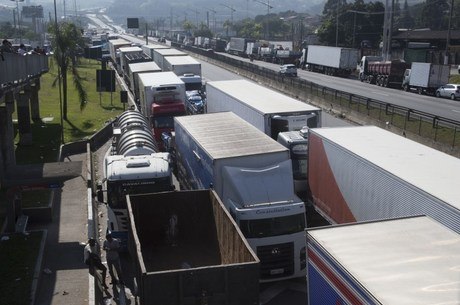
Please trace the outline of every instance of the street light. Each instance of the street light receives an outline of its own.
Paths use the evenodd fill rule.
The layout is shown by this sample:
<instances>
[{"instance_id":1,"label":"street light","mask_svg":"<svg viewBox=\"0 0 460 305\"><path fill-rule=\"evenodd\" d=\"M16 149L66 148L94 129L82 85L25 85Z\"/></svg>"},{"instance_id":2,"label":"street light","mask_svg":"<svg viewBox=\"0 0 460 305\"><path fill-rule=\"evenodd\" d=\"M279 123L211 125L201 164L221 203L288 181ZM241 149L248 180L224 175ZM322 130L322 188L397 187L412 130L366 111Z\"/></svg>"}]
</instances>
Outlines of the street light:
<instances>
[{"instance_id":1,"label":"street light","mask_svg":"<svg viewBox=\"0 0 460 305\"><path fill-rule=\"evenodd\" d=\"M267 6L267 17L266 34L266 38L268 41L269 37L269 19L270 9L274 8L270 5L270 4L269 0L267 0L267 2L262 1L258 0L254 0L254 1Z\"/></svg>"},{"instance_id":2,"label":"street light","mask_svg":"<svg viewBox=\"0 0 460 305\"><path fill-rule=\"evenodd\" d=\"M18 19L17 23L18 25L17 30L19 34L20 41L20 45L22 42L22 35L20 27L20 18L21 20L20 16L19 7L19 2L24 2L24 0L12 0L10 1L16 2L17 8L17 15Z\"/></svg>"}]
</instances>

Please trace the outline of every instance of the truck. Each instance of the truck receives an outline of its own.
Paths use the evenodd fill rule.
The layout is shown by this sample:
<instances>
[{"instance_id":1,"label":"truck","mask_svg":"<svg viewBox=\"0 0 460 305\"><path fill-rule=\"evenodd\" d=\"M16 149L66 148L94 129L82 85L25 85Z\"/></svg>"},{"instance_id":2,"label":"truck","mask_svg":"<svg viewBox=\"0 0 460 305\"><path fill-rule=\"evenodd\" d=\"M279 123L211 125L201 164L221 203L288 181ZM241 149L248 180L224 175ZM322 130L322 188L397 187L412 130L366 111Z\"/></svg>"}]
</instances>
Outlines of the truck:
<instances>
[{"instance_id":1,"label":"truck","mask_svg":"<svg viewBox=\"0 0 460 305\"><path fill-rule=\"evenodd\" d=\"M207 97L207 112L211 113L229 111L233 112L246 121L274 139L277 139L278 133L284 131L299 130L306 126L310 128L321 127L321 109L295 99L247 80L230 80L226 81L211 81L206 83Z\"/></svg>"},{"instance_id":2,"label":"truck","mask_svg":"<svg viewBox=\"0 0 460 305\"><path fill-rule=\"evenodd\" d=\"M227 47L227 53L235 55L244 57L247 56L246 53L247 43L250 42L254 42L254 40L243 38L235 37L231 37L229 43Z\"/></svg>"},{"instance_id":3,"label":"truck","mask_svg":"<svg viewBox=\"0 0 460 305\"><path fill-rule=\"evenodd\" d=\"M121 60L123 63L122 70L123 68L123 76L129 88L131 88L131 77L130 66L131 64L144 63L154 63L149 56L145 55L142 51L140 52L139 52L135 51L137 52L131 52L123 53L122 51L121 56L122 56Z\"/></svg>"},{"instance_id":4,"label":"truck","mask_svg":"<svg viewBox=\"0 0 460 305\"><path fill-rule=\"evenodd\" d=\"M195 190L133 195L127 195L130 227L129 251L134 263L134 272L138 290L137 295L140 305L157 304L180 305L184 304L233 305L259 305L259 261L219 198L213 190Z\"/></svg>"},{"instance_id":5,"label":"truck","mask_svg":"<svg viewBox=\"0 0 460 305\"><path fill-rule=\"evenodd\" d=\"M103 177L98 186L97 196L99 201L107 203L107 228L112 235L122 241L123 248L126 249L128 234L128 219L126 201L126 195L139 193L165 191L173 190L172 173L170 166L170 157L168 153L159 153L156 143L150 131L149 123L146 117L136 110L129 110L122 113L112 124L112 142L104 156Z\"/></svg>"},{"instance_id":6,"label":"truck","mask_svg":"<svg viewBox=\"0 0 460 305\"><path fill-rule=\"evenodd\" d=\"M120 65L120 54L118 49L121 47L130 47L132 43L124 39L115 39L113 40L109 40L108 45L109 43L109 50L111 59L114 65L117 67Z\"/></svg>"},{"instance_id":7,"label":"truck","mask_svg":"<svg viewBox=\"0 0 460 305\"><path fill-rule=\"evenodd\" d=\"M302 53L298 51L288 50L275 50L275 62L281 65L288 64L298 64L302 55Z\"/></svg>"},{"instance_id":8,"label":"truck","mask_svg":"<svg viewBox=\"0 0 460 305\"><path fill-rule=\"evenodd\" d=\"M138 75L142 73L157 72L161 72L161 70L158 66L157 64L152 61L146 61L148 62L132 63L128 65L129 83L129 87L130 91L134 94L136 102L139 98L139 82Z\"/></svg>"},{"instance_id":9,"label":"truck","mask_svg":"<svg viewBox=\"0 0 460 305\"><path fill-rule=\"evenodd\" d=\"M161 151L163 148L161 137L161 133L175 130L173 118L176 116L186 115L185 102L185 83L172 72L154 72L152 73L143 73L138 75L139 81L139 101L141 112L149 119L152 133Z\"/></svg>"},{"instance_id":10,"label":"truck","mask_svg":"<svg viewBox=\"0 0 460 305\"><path fill-rule=\"evenodd\" d=\"M460 236L427 216L405 218L341 225L307 230L308 258L308 269L307 292L309 305L337 304L398 305L421 304L460 304L460 295L457 290L460 243Z\"/></svg>"},{"instance_id":11,"label":"truck","mask_svg":"<svg viewBox=\"0 0 460 305\"><path fill-rule=\"evenodd\" d=\"M309 45L307 51L306 50L307 56L306 62L307 66L307 70L317 72L323 73L327 75L341 76L346 77L350 75L356 68L358 61L358 50L356 49L339 47L322 46L318 45Z\"/></svg>"},{"instance_id":12,"label":"truck","mask_svg":"<svg viewBox=\"0 0 460 305\"><path fill-rule=\"evenodd\" d=\"M202 114L175 118L175 142L177 161L177 176L182 189L214 189L228 211L238 225L249 244L260 260L260 281L273 281L305 276L305 233L306 221L305 204L294 194L291 163L287 149L231 112L224 113Z\"/></svg>"},{"instance_id":13,"label":"truck","mask_svg":"<svg viewBox=\"0 0 460 305\"><path fill-rule=\"evenodd\" d=\"M414 90L420 94L425 93L430 95L434 95L436 91L439 87L448 83L450 74L450 65L441 65L429 63L417 62L412 62L410 69L406 69L404 75L402 85L403 91L409 91Z\"/></svg>"},{"instance_id":14,"label":"truck","mask_svg":"<svg viewBox=\"0 0 460 305\"><path fill-rule=\"evenodd\" d=\"M174 49L154 49L154 60L160 68L164 71L166 70L165 67L166 66L165 61L165 57L170 56L188 56L188 54L184 52Z\"/></svg>"},{"instance_id":15,"label":"truck","mask_svg":"<svg viewBox=\"0 0 460 305\"><path fill-rule=\"evenodd\" d=\"M186 91L197 90L202 90L201 64L191 56L166 56L164 63L164 71L171 71L175 73L185 84Z\"/></svg>"},{"instance_id":16,"label":"truck","mask_svg":"<svg viewBox=\"0 0 460 305\"><path fill-rule=\"evenodd\" d=\"M226 44L227 46L227 41L222 39L217 38L214 38L210 39L210 48L215 51L218 52L224 52L225 50Z\"/></svg>"},{"instance_id":17,"label":"truck","mask_svg":"<svg viewBox=\"0 0 460 305\"><path fill-rule=\"evenodd\" d=\"M460 189L457 184L460 179L460 159L451 156L375 126L325 128L310 129L308 137L308 181L314 206L329 222L338 224L417 215L427 215L456 232L460 234Z\"/></svg>"},{"instance_id":18,"label":"truck","mask_svg":"<svg viewBox=\"0 0 460 305\"><path fill-rule=\"evenodd\" d=\"M143 54L142 49L139 47L135 46L133 47L121 47L117 50L120 52L120 63L118 67L117 65L117 68L119 75L128 75L128 71L129 57L126 56L129 54L139 54L137 55Z\"/></svg>"},{"instance_id":19,"label":"truck","mask_svg":"<svg viewBox=\"0 0 460 305\"><path fill-rule=\"evenodd\" d=\"M401 88L403 82L404 74L409 65L403 60L395 59L396 60L383 61L368 61L367 64L363 63L364 64L359 64L363 66L363 68L360 73L360 80L367 83L374 84L384 87Z\"/></svg>"},{"instance_id":20,"label":"truck","mask_svg":"<svg viewBox=\"0 0 460 305\"><path fill-rule=\"evenodd\" d=\"M308 151L308 127L303 127L301 130L280 132L277 138L277 142L289 149L292 165L294 184L295 191L298 193L306 193L308 188L307 187L307 173Z\"/></svg>"},{"instance_id":21,"label":"truck","mask_svg":"<svg viewBox=\"0 0 460 305\"><path fill-rule=\"evenodd\" d=\"M144 53L145 54L149 56L153 61L155 61L154 52L155 49L169 49L170 47L164 45L156 44L150 44L146 45L142 45L141 47Z\"/></svg>"}]
</instances>

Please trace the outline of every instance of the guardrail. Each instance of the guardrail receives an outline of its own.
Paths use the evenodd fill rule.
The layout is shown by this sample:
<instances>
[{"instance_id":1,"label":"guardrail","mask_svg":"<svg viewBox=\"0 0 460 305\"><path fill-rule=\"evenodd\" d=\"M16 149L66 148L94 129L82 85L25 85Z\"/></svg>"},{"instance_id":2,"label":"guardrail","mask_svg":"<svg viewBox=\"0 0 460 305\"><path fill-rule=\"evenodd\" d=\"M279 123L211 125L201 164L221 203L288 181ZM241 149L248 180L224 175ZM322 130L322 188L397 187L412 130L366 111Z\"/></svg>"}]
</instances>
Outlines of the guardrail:
<instances>
[{"instance_id":1,"label":"guardrail","mask_svg":"<svg viewBox=\"0 0 460 305\"><path fill-rule=\"evenodd\" d=\"M7 84L20 84L26 82L31 79L41 75L49 70L48 61L48 56L35 54L21 55L13 53L3 53L3 55L0 59L0 86Z\"/></svg>"},{"instance_id":2,"label":"guardrail","mask_svg":"<svg viewBox=\"0 0 460 305\"><path fill-rule=\"evenodd\" d=\"M331 105L336 105L354 112L365 115L371 119L377 120L383 124L401 129L404 136L408 132L420 137L434 141L435 143L452 150L460 147L460 121L456 121L413 109L384 102L374 99L337 90L300 78L291 78L280 76L277 72L247 61L237 59L217 53L195 47L185 46L185 50L204 56L264 78L272 84L278 84L273 86L287 94L297 96L301 96L312 99L321 99ZM182 46L172 43L173 47L180 47Z\"/></svg>"}]
</instances>

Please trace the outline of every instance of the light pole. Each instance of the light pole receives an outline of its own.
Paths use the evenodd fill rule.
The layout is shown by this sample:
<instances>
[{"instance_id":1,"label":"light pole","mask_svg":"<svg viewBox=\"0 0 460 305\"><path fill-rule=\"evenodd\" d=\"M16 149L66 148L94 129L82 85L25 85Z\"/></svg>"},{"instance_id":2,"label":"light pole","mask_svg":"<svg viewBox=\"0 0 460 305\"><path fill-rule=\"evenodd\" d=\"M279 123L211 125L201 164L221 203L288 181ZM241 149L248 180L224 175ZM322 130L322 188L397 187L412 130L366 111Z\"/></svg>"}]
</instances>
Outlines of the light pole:
<instances>
[{"instance_id":1,"label":"light pole","mask_svg":"<svg viewBox=\"0 0 460 305\"><path fill-rule=\"evenodd\" d=\"M58 61L57 65L58 67L58 77L59 97L60 113L61 133L61 143L64 144L64 136L63 115L63 111L61 85L61 76L60 61L60 57L58 56L62 56L62 50L58 51L60 39L60 33L58 25L57 16L56 0L54 0L54 7L55 21L54 19L55 25L55 38L56 44L55 48L56 48L55 52L58 52L56 57Z\"/></svg>"},{"instance_id":2,"label":"light pole","mask_svg":"<svg viewBox=\"0 0 460 305\"><path fill-rule=\"evenodd\" d=\"M19 2L24 2L24 0L10 0L16 2L17 8L17 33L19 33L20 43L21 45L22 41L22 35L20 27L20 19Z\"/></svg>"},{"instance_id":3,"label":"light pole","mask_svg":"<svg viewBox=\"0 0 460 305\"><path fill-rule=\"evenodd\" d=\"M268 41L269 37L269 19L270 9L274 8L270 5L270 4L269 0L267 0L267 2L262 1L258 0L254 0L254 1L267 6L267 16L266 33L266 37L265 37Z\"/></svg>"},{"instance_id":4,"label":"light pole","mask_svg":"<svg viewBox=\"0 0 460 305\"><path fill-rule=\"evenodd\" d=\"M452 18L454 1L452 0L451 0L450 7L449 16L447 33L446 46L445 54L444 59L444 64L447 65L449 64L449 57L448 53L449 49L451 34L451 20Z\"/></svg>"}]
</instances>

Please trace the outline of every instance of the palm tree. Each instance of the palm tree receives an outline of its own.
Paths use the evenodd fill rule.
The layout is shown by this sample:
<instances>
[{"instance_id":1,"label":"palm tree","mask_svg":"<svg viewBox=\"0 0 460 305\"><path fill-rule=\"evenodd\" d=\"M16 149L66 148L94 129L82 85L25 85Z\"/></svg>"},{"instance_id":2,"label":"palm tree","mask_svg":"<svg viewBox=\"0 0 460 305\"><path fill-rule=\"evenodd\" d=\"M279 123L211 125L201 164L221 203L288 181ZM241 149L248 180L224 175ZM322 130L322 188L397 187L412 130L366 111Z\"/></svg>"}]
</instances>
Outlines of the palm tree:
<instances>
[{"instance_id":1,"label":"palm tree","mask_svg":"<svg viewBox=\"0 0 460 305\"><path fill-rule=\"evenodd\" d=\"M83 50L84 44L81 31L75 24L67 22L58 23L57 29L54 24L49 26L49 32L54 34L53 42L54 48L54 56L57 63L60 68L60 72L53 84L54 86L60 76L62 80L63 90L63 119L67 120L67 89L68 85L67 74L70 70L72 77L73 83L78 93L80 101L80 110L85 107L87 99L87 94L82 85L82 79L78 73L77 67L78 65L78 55Z\"/></svg>"}]
</instances>

